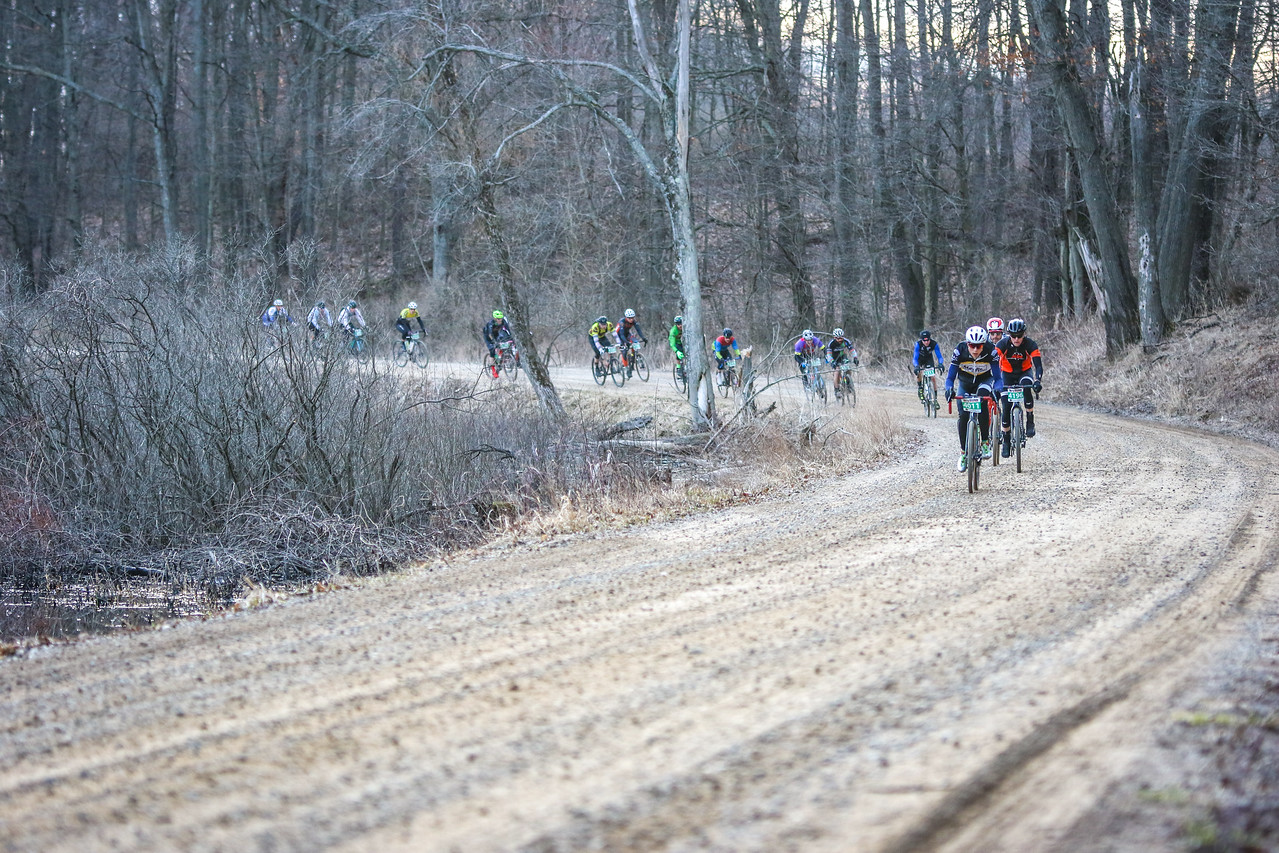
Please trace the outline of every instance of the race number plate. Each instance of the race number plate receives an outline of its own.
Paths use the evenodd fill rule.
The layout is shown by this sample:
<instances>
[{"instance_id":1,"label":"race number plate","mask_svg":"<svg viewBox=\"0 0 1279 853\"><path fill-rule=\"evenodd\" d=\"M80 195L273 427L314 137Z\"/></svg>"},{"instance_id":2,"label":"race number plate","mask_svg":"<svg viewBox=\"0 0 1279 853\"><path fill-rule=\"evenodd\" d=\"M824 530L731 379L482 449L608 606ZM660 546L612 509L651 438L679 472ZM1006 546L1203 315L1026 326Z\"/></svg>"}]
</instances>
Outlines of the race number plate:
<instances>
[{"instance_id":1,"label":"race number plate","mask_svg":"<svg viewBox=\"0 0 1279 853\"><path fill-rule=\"evenodd\" d=\"M923 370L923 375L930 378L936 375L936 371L935 368L930 367Z\"/></svg>"},{"instance_id":2,"label":"race number plate","mask_svg":"<svg viewBox=\"0 0 1279 853\"><path fill-rule=\"evenodd\" d=\"M980 413L983 407L983 402L981 398L963 399L962 402L962 408L966 411Z\"/></svg>"},{"instance_id":3,"label":"race number plate","mask_svg":"<svg viewBox=\"0 0 1279 853\"><path fill-rule=\"evenodd\" d=\"M1009 402L1022 402L1024 398L1024 391L1020 388L1011 388L1007 390L1006 395Z\"/></svg>"}]
</instances>

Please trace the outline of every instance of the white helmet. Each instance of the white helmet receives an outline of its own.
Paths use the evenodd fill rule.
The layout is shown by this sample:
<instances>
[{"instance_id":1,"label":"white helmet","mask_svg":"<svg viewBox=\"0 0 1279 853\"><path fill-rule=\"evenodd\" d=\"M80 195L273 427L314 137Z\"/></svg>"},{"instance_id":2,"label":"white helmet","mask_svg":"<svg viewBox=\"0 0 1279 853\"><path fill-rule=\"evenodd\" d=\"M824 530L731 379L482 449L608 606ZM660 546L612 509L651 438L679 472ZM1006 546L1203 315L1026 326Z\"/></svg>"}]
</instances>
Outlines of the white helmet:
<instances>
[{"instance_id":1,"label":"white helmet","mask_svg":"<svg viewBox=\"0 0 1279 853\"><path fill-rule=\"evenodd\" d=\"M814 334L811 329L805 329L802 334L803 340L814 340Z\"/></svg>"},{"instance_id":2,"label":"white helmet","mask_svg":"<svg viewBox=\"0 0 1279 853\"><path fill-rule=\"evenodd\" d=\"M273 303L273 307L279 308L284 307L284 302L280 299L276 299Z\"/></svg>"},{"instance_id":3,"label":"white helmet","mask_svg":"<svg viewBox=\"0 0 1279 853\"><path fill-rule=\"evenodd\" d=\"M971 326L966 333L966 340L968 344L977 345L983 345L989 342L989 338L986 329L980 326Z\"/></svg>"},{"instance_id":4,"label":"white helmet","mask_svg":"<svg viewBox=\"0 0 1279 853\"><path fill-rule=\"evenodd\" d=\"M1002 336L1004 324L1002 319L998 317L992 317L987 320L986 326L989 334L992 337L998 334Z\"/></svg>"},{"instance_id":5,"label":"white helmet","mask_svg":"<svg viewBox=\"0 0 1279 853\"><path fill-rule=\"evenodd\" d=\"M844 330L838 327L833 330L832 334L834 337L841 338L844 336Z\"/></svg>"},{"instance_id":6,"label":"white helmet","mask_svg":"<svg viewBox=\"0 0 1279 853\"><path fill-rule=\"evenodd\" d=\"M417 310L418 304L414 301L410 301L407 306L408 309L413 310Z\"/></svg>"},{"instance_id":7,"label":"white helmet","mask_svg":"<svg viewBox=\"0 0 1279 853\"><path fill-rule=\"evenodd\" d=\"M624 313L624 318L629 319L634 319L636 316L634 309L626 309Z\"/></svg>"}]
</instances>

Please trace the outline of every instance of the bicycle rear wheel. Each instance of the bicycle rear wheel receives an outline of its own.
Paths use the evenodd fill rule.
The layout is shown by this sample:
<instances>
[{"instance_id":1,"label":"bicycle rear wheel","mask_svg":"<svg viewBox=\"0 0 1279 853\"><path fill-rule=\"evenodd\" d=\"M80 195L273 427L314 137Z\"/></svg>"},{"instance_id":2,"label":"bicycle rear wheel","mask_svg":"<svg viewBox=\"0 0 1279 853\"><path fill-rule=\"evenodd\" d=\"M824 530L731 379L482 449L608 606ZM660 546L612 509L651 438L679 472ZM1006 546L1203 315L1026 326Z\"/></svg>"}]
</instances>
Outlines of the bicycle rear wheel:
<instances>
[{"instance_id":1,"label":"bicycle rear wheel","mask_svg":"<svg viewBox=\"0 0 1279 853\"><path fill-rule=\"evenodd\" d=\"M608 363L608 369L613 381L616 386L621 387L625 384L626 378L624 370L621 365L620 361L616 357L610 356Z\"/></svg>"},{"instance_id":2,"label":"bicycle rear wheel","mask_svg":"<svg viewBox=\"0 0 1279 853\"><path fill-rule=\"evenodd\" d=\"M1012 412L1012 433L1011 440L1015 454L1015 469L1017 473L1022 473L1022 448L1025 441L1023 408L1017 405Z\"/></svg>"},{"instance_id":3,"label":"bicycle rear wheel","mask_svg":"<svg viewBox=\"0 0 1279 853\"><path fill-rule=\"evenodd\" d=\"M976 420L976 413L969 413L969 421L966 436L965 453L968 459L967 470L967 485L969 493L975 493L978 489L980 464L982 459L979 426Z\"/></svg>"}]
</instances>

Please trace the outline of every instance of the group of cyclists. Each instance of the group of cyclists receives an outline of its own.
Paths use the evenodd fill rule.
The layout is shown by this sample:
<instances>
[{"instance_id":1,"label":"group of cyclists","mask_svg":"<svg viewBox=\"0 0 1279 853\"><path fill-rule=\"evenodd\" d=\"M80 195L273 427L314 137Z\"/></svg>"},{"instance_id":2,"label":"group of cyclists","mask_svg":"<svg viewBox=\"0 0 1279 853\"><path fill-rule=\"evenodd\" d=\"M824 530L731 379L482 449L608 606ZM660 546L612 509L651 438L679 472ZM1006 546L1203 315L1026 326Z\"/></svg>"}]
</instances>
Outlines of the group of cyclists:
<instances>
[{"instance_id":1,"label":"group of cyclists","mask_svg":"<svg viewBox=\"0 0 1279 853\"><path fill-rule=\"evenodd\" d=\"M1000 317L990 317L985 324L970 327L952 353L944 385L944 396L948 403L958 396L971 395L999 401L1005 386L1028 385L1035 393L1025 395L1026 437L1035 436L1034 397L1042 388L1042 355L1036 342L1027 335L1027 323L1018 317L1005 324ZM841 328L835 328L828 343L812 330L806 328L794 343L793 354L802 381L807 388L811 363L820 358L836 370L860 365L859 352ZM589 327L588 340L594 361L601 366L606 347L617 346L629 377L633 369L626 359L632 342L648 343L634 310L627 308L616 323L603 314ZM367 324L356 300L350 299L334 320L324 300L316 301L305 321L314 341L337 326L350 338L354 329L365 329ZM947 364L939 344L927 329L921 331L913 347L912 366L920 399L924 400L923 371L927 368L946 369ZM489 358L484 367L497 379L501 344L514 341L513 330L501 310L494 310L481 331ZM740 359L740 350L732 329L725 327L712 343L717 370L723 371L730 360ZM412 335L414 322L422 336L427 332L416 302L410 300L393 323L403 342ZM686 357L682 315L676 315L668 333L668 344L676 359L677 376L683 372ZM295 323L281 299L275 299L260 317L264 328L269 330ZM1011 450L1011 404L1002 399L1000 457L1009 458ZM978 416L984 459L992 456L989 408L985 405ZM965 472L968 458L962 451L970 413L961 408L957 425L961 451L957 469Z\"/></svg>"},{"instance_id":2,"label":"group of cyclists","mask_svg":"<svg viewBox=\"0 0 1279 853\"><path fill-rule=\"evenodd\" d=\"M1000 396L1007 386L1028 385L1035 392L1026 394L1023 403L1026 413L1025 433L1028 438L1035 435L1034 396L1042 390L1042 354L1036 342L1027 335L1027 324L1021 317L1010 320L1006 326L1000 317L990 317L984 326L975 325L967 329L964 339L954 348L944 386L947 403L959 396L972 395L1001 402L1000 421L1001 428L1000 455L1005 459L1011 455L1011 427L1012 405ZM932 338L930 330L922 330L914 347L912 365L921 401L924 397L922 370L929 367L944 369L946 364L939 346ZM992 457L989 405L983 405L977 416L981 434L983 459ZM970 413L960 408L957 426L961 451L956 470L966 472L968 461L963 449Z\"/></svg>"}]
</instances>

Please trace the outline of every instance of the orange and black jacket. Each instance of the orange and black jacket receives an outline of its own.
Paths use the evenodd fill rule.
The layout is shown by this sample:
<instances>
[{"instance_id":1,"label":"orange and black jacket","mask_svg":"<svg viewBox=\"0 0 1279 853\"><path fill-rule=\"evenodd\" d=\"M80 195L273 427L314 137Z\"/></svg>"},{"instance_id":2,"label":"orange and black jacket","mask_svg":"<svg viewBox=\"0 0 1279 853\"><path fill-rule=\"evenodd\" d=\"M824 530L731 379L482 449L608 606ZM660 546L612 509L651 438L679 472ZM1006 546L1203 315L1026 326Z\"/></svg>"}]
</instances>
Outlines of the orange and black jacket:
<instances>
[{"instance_id":1,"label":"orange and black jacket","mask_svg":"<svg viewBox=\"0 0 1279 853\"><path fill-rule=\"evenodd\" d=\"M1005 384L1014 384L1024 376L1029 376L1036 381L1040 380L1043 372L1040 348L1031 338L1025 336L1019 345L1014 344L1010 337L1005 336L998 344L999 364Z\"/></svg>"}]
</instances>

